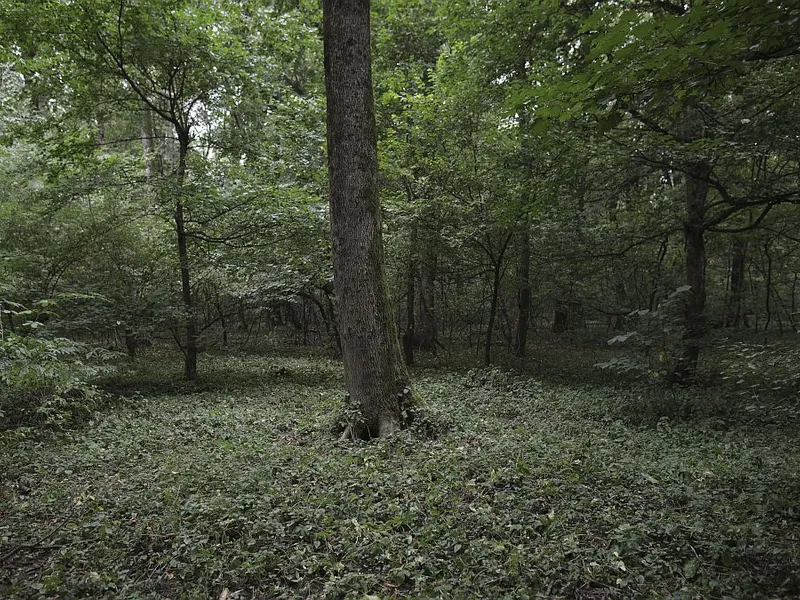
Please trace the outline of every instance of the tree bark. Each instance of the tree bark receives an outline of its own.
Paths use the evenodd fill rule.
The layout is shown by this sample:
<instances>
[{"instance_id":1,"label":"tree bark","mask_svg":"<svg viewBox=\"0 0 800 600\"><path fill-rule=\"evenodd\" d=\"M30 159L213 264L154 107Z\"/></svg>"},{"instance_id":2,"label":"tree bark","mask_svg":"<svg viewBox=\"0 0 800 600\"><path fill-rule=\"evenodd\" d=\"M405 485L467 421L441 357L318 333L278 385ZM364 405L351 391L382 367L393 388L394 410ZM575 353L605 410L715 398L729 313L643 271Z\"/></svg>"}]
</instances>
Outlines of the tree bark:
<instances>
[{"instance_id":1,"label":"tree bark","mask_svg":"<svg viewBox=\"0 0 800 600\"><path fill-rule=\"evenodd\" d=\"M531 303L530 272L530 231L529 222L526 216L522 222L520 232L520 253L518 271L518 317L514 353L518 358L525 358L528 330L530 321Z\"/></svg>"},{"instance_id":2,"label":"tree bark","mask_svg":"<svg viewBox=\"0 0 800 600\"><path fill-rule=\"evenodd\" d=\"M323 291L325 295L328 312L333 331L333 336L337 355L341 356L342 352L342 348L341 337L338 325L337 311L334 302L334 289L332 283L326 283L323 287Z\"/></svg>"},{"instance_id":3,"label":"tree bark","mask_svg":"<svg viewBox=\"0 0 800 600\"><path fill-rule=\"evenodd\" d=\"M228 326L227 319L219 292L219 291L215 286L214 295L214 302L220 321L223 337L223 346L228 347Z\"/></svg>"},{"instance_id":4,"label":"tree bark","mask_svg":"<svg viewBox=\"0 0 800 600\"><path fill-rule=\"evenodd\" d=\"M435 352L438 332L435 305L435 282L437 258L435 253L428 248L424 253L419 269L420 286L419 291L419 324L416 334L418 349Z\"/></svg>"},{"instance_id":5,"label":"tree bark","mask_svg":"<svg viewBox=\"0 0 800 600\"><path fill-rule=\"evenodd\" d=\"M193 304L188 249L188 238L185 227L185 218L183 201L186 173L186 159L189 147L189 132L178 130L179 146L179 160L177 174L177 188L178 198L176 205L174 218L176 227L183 303L185 312L185 330L186 338L183 349L184 357L184 375L189 380L197 380L197 360L198 354L196 317Z\"/></svg>"},{"instance_id":6,"label":"tree bark","mask_svg":"<svg viewBox=\"0 0 800 600\"><path fill-rule=\"evenodd\" d=\"M686 219L684 225L684 231L686 250L686 282L690 289L686 302L684 316L684 349L676 364L673 374L677 381L685 382L693 378L696 373L702 339L705 333L705 321L704 314L706 298L706 255L704 235L705 231L706 201L709 189L708 181L712 168L708 162L698 161L691 165L687 172L685 190L685 203Z\"/></svg>"},{"instance_id":7,"label":"tree bark","mask_svg":"<svg viewBox=\"0 0 800 600\"><path fill-rule=\"evenodd\" d=\"M150 184L153 173L153 166L156 160L155 155L155 127L152 114L151 109L144 104L142 116L142 128L141 135L144 157L145 179L145 184Z\"/></svg>"},{"instance_id":8,"label":"tree bark","mask_svg":"<svg viewBox=\"0 0 800 600\"><path fill-rule=\"evenodd\" d=\"M8 324L9 332L11 333L15 333L15 326L13 316L10 310L3 311L3 305L0 301L0 310L5 316ZM2 322L0 322L0 331L2 331ZM793 297L794 300L794 294Z\"/></svg>"},{"instance_id":9,"label":"tree bark","mask_svg":"<svg viewBox=\"0 0 800 600\"><path fill-rule=\"evenodd\" d=\"M766 287L765 308L765 319L764 332L767 332L771 322L772 318L771 300L772 292L773 259L770 253L770 240L766 240L763 247L765 257L767 262L766 267L766 279L765 283Z\"/></svg>"},{"instance_id":10,"label":"tree bark","mask_svg":"<svg viewBox=\"0 0 800 600\"><path fill-rule=\"evenodd\" d=\"M415 309L415 284L416 272L415 263L412 259L408 264L407 273L406 315L406 329L402 340L404 356L406 365L411 366L414 364L414 348L416 336Z\"/></svg>"},{"instance_id":11,"label":"tree bark","mask_svg":"<svg viewBox=\"0 0 800 600\"><path fill-rule=\"evenodd\" d=\"M488 320L486 334L484 350L484 365L487 366L491 365L491 350L494 332L494 326L497 310L501 274L500 270L501 266L499 262L494 265L493 272L492 293Z\"/></svg>"},{"instance_id":12,"label":"tree bark","mask_svg":"<svg viewBox=\"0 0 800 600\"><path fill-rule=\"evenodd\" d=\"M729 278L730 282L730 294L725 326L734 328L739 327L741 322L742 310L742 303L745 287L745 261L746 243L742 240L733 240L732 249L733 254Z\"/></svg>"},{"instance_id":13,"label":"tree bark","mask_svg":"<svg viewBox=\"0 0 800 600\"><path fill-rule=\"evenodd\" d=\"M327 106L327 128L331 226L332 230L334 272L346 386L351 398L360 408L360 421L349 425L343 436L370 438L392 435L403 425L407 406L412 400L408 375L402 358L385 279L377 173L377 149L371 71L370 40L370 0L323 0L323 33Z\"/></svg>"},{"instance_id":14,"label":"tree bark","mask_svg":"<svg viewBox=\"0 0 800 600\"><path fill-rule=\"evenodd\" d=\"M505 237L500 249L496 257L492 251L487 252L493 267L492 271L493 275L489 315L487 325L484 350L484 362L485 366L491 365L491 348L493 340L494 328L497 312L499 298L500 286L505 272L504 263L504 257L510 241L513 235L509 233ZM487 241L487 248L491 251L491 242Z\"/></svg>"},{"instance_id":15,"label":"tree bark","mask_svg":"<svg viewBox=\"0 0 800 600\"><path fill-rule=\"evenodd\" d=\"M569 302L565 300L559 299L555 303L553 325L551 331L558 334L566 332L569 328L570 315Z\"/></svg>"},{"instance_id":16,"label":"tree bark","mask_svg":"<svg viewBox=\"0 0 800 600\"><path fill-rule=\"evenodd\" d=\"M648 300L648 309L651 311L655 310L656 306L656 301L661 285L664 260L668 249L669 235L666 235L662 240L659 251L655 269L651 281L651 288Z\"/></svg>"}]
</instances>

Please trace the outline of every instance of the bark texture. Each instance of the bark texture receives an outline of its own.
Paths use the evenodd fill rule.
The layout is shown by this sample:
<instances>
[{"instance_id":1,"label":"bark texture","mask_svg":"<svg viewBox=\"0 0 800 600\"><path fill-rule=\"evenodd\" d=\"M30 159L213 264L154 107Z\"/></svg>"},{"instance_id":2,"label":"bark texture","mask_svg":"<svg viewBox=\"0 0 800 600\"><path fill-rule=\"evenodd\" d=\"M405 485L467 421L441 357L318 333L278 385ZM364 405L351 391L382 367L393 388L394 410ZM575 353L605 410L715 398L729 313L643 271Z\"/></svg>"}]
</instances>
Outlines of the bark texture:
<instances>
[{"instance_id":1,"label":"bark texture","mask_svg":"<svg viewBox=\"0 0 800 600\"><path fill-rule=\"evenodd\" d=\"M525 356L530 319L531 309L530 264L530 254L531 250L529 221L526 216L522 221L520 228L519 264L517 274L518 302L518 317L514 347L514 354L521 359Z\"/></svg>"},{"instance_id":2,"label":"bark texture","mask_svg":"<svg viewBox=\"0 0 800 600\"><path fill-rule=\"evenodd\" d=\"M742 305L745 289L745 272L746 244L744 240L736 239L732 245L732 258L729 278L730 284L730 294L727 314L725 326L735 328L740 326L742 319Z\"/></svg>"},{"instance_id":3,"label":"bark texture","mask_svg":"<svg viewBox=\"0 0 800 600\"><path fill-rule=\"evenodd\" d=\"M175 220L181 280L182 295L185 313L185 321L184 325L186 338L183 347L184 359L184 375L189 380L197 380L197 360L198 354L197 337L197 326L192 294L188 248L188 236L186 232L183 198L186 174L186 159L189 148L189 133L178 131L179 143L179 161L177 175L177 192L179 196L176 205L174 219Z\"/></svg>"},{"instance_id":4,"label":"bark texture","mask_svg":"<svg viewBox=\"0 0 800 600\"><path fill-rule=\"evenodd\" d=\"M703 160L691 165L686 175L685 202L686 216L684 226L686 261L686 284L691 287L686 303L684 317L684 350L677 363L674 373L674 378L679 381L686 381L692 379L696 373L702 339L705 333L706 274L705 223L709 185L708 179L712 169L711 165Z\"/></svg>"},{"instance_id":5,"label":"bark texture","mask_svg":"<svg viewBox=\"0 0 800 600\"><path fill-rule=\"evenodd\" d=\"M427 248L419 269L420 282L419 293L419 322L416 333L417 342L419 349L435 352L438 334L438 330L435 306L435 282L437 263L436 253Z\"/></svg>"},{"instance_id":6,"label":"bark texture","mask_svg":"<svg viewBox=\"0 0 800 600\"><path fill-rule=\"evenodd\" d=\"M490 366L492 361L492 355L491 353L494 336L494 328L498 310L500 286L505 272L505 267L504 258L510 242L512 238L512 234L508 232L505 236L499 250L495 253L489 239L484 247L490 260L492 268L492 291L489 315L485 337L484 352L484 366Z\"/></svg>"},{"instance_id":7,"label":"bark texture","mask_svg":"<svg viewBox=\"0 0 800 600\"><path fill-rule=\"evenodd\" d=\"M351 398L360 408L361 420L349 426L344 436L381 437L391 435L403 425L404 409L411 399L408 375L403 362L385 280L378 190L376 137L371 72L370 39L370 0L324 0L323 6L328 155L330 182L330 204L335 282L346 385Z\"/></svg>"},{"instance_id":8,"label":"bark texture","mask_svg":"<svg viewBox=\"0 0 800 600\"><path fill-rule=\"evenodd\" d=\"M406 330L402 340L403 349L406 365L411 366L414 364L414 348L416 335L415 332L416 327L415 318L415 286L416 270L414 261L410 261L407 270L406 318Z\"/></svg>"}]
</instances>

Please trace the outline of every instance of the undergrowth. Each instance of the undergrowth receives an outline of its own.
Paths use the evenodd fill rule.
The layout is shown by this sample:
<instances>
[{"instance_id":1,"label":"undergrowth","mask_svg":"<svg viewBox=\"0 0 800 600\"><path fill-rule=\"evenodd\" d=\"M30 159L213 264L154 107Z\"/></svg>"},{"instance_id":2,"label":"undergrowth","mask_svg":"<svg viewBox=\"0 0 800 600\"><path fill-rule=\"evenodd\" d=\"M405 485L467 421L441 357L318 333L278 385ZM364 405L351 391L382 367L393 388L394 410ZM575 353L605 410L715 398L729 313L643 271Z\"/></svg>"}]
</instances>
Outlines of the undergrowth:
<instances>
[{"instance_id":1,"label":"undergrowth","mask_svg":"<svg viewBox=\"0 0 800 600\"><path fill-rule=\"evenodd\" d=\"M518 376L499 369L458 372L423 368L415 376L415 390L426 400L426 420L390 440L338 444L329 429L343 399L341 368L334 362L312 357L283 358L254 356L204 357L202 383L187 385L158 358L105 384L127 399L78 430L40 437L7 432L0 442L0 598L239 598L787 598L800 596L800 527L796 411L777 412L759 420L737 411L721 418L702 408L717 401L715 389L659 390L651 386L596 386Z\"/></svg>"}]
</instances>

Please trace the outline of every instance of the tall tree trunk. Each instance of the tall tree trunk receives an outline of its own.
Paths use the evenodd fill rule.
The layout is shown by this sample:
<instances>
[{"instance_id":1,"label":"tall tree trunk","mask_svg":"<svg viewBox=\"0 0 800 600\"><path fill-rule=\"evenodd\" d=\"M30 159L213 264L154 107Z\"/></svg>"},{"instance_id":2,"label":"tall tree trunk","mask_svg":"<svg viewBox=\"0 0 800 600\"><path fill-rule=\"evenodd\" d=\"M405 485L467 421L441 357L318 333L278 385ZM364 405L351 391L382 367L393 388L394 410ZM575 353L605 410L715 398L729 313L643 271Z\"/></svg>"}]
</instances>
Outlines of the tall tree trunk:
<instances>
[{"instance_id":1,"label":"tall tree trunk","mask_svg":"<svg viewBox=\"0 0 800 600\"><path fill-rule=\"evenodd\" d=\"M219 292L219 291L215 286L214 295L214 303L219 317L223 335L223 346L228 346L228 326L227 319Z\"/></svg>"},{"instance_id":2,"label":"tall tree trunk","mask_svg":"<svg viewBox=\"0 0 800 600\"><path fill-rule=\"evenodd\" d=\"M746 244L744 240L737 239L732 242L732 252L733 254L729 278L730 284L730 294L725 326L728 327L739 327L741 321L742 311L742 303L745 287L745 260Z\"/></svg>"},{"instance_id":3,"label":"tall tree trunk","mask_svg":"<svg viewBox=\"0 0 800 600\"><path fill-rule=\"evenodd\" d=\"M420 282L419 293L419 324L417 330L417 344L420 349L436 352L438 330L435 305L435 282L437 263L436 253L431 248L426 248L418 269Z\"/></svg>"},{"instance_id":4,"label":"tall tree trunk","mask_svg":"<svg viewBox=\"0 0 800 600\"><path fill-rule=\"evenodd\" d=\"M705 333L704 315L706 298L706 255L704 235L705 231L706 201L709 189L708 179L712 169L711 165L703 160L690 165L686 175L685 194L685 206L686 216L684 227L686 262L686 282L690 289L686 302L684 316L684 349L676 364L673 375L676 380L684 382L693 378L696 373L702 339Z\"/></svg>"},{"instance_id":5,"label":"tall tree trunk","mask_svg":"<svg viewBox=\"0 0 800 600\"><path fill-rule=\"evenodd\" d=\"M563 333L569 330L570 324L570 318L569 301L561 299L555 300L553 325L551 329L552 333Z\"/></svg>"},{"instance_id":6,"label":"tall tree trunk","mask_svg":"<svg viewBox=\"0 0 800 600\"><path fill-rule=\"evenodd\" d=\"M771 301L772 291L773 259L770 253L770 239L764 242L764 254L767 261L766 268L766 277L765 318L764 332L767 332L772 319Z\"/></svg>"},{"instance_id":7,"label":"tall tree trunk","mask_svg":"<svg viewBox=\"0 0 800 600\"><path fill-rule=\"evenodd\" d=\"M499 262L493 266L492 296L491 297L489 314L487 326L484 350L484 365L487 366L491 365L491 350L494 332L494 327L497 311L501 274L501 265Z\"/></svg>"},{"instance_id":8,"label":"tall tree trunk","mask_svg":"<svg viewBox=\"0 0 800 600\"><path fill-rule=\"evenodd\" d=\"M522 221L520 229L520 254L517 274L518 284L518 317L514 350L514 354L521 359L525 356L531 308L530 265L530 230L529 221L526 216Z\"/></svg>"},{"instance_id":9,"label":"tall tree trunk","mask_svg":"<svg viewBox=\"0 0 800 600\"><path fill-rule=\"evenodd\" d=\"M493 269L492 273L493 275L489 315L487 325L484 350L484 362L485 366L491 365L491 348L493 340L494 328L498 306L500 287L505 270L504 263L504 257L512 236L509 232L506 236L496 257L492 251L487 252L491 261ZM487 240L487 249L491 251L491 242Z\"/></svg>"},{"instance_id":10,"label":"tall tree trunk","mask_svg":"<svg viewBox=\"0 0 800 600\"><path fill-rule=\"evenodd\" d=\"M614 292L616 308L613 329L616 331L625 330L625 316L631 313L631 309L628 291L626 287L625 272L621 265L615 264L613 268L614 286Z\"/></svg>"},{"instance_id":11,"label":"tall tree trunk","mask_svg":"<svg viewBox=\"0 0 800 600\"><path fill-rule=\"evenodd\" d=\"M648 300L648 309L651 311L655 310L656 306L656 301L659 290L661 286L661 282L664 259L665 259L668 247L669 235L667 234L662 240L660 247L655 271L653 274L651 282L651 288Z\"/></svg>"},{"instance_id":12,"label":"tall tree trunk","mask_svg":"<svg viewBox=\"0 0 800 600\"><path fill-rule=\"evenodd\" d=\"M520 252L517 273L517 294L518 316L515 341L513 347L513 354L521 359L525 356L531 309L530 266L530 253L531 249L530 230L530 217L526 211L521 215L519 236L520 244ZM525 185L521 197L523 211L531 202L531 194L528 185L533 179L533 168L536 152L532 143L533 139L528 129L530 124L530 111L525 104L518 107L520 118L520 148L525 168ZM524 86L527 81L527 65L525 60L521 60L517 67L516 77Z\"/></svg>"},{"instance_id":13,"label":"tall tree trunk","mask_svg":"<svg viewBox=\"0 0 800 600\"><path fill-rule=\"evenodd\" d=\"M192 295L188 249L188 238L185 227L184 201L184 192L186 173L186 159L189 147L189 132L178 130L179 144L179 159L177 175L177 188L178 198L176 205L174 218L176 227L183 303L185 312L185 331L186 337L183 350L185 360L184 369L184 375L189 380L197 380L197 359L198 355L197 342L197 327Z\"/></svg>"},{"instance_id":14,"label":"tall tree trunk","mask_svg":"<svg viewBox=\"0 0 800 600\"><path fill-rule=\"evenodd\" d=\"M8 324L9 332L13 334L15 331L15 326L13 316L11 310L3 310L3 305L0 301L0 313L4 314L6 318ZM0 332L2 332L2 321L0 321Z\"/></svg>"},{"instance_id":15,"label":"tall tree trunk","mask_svg":"<svg viewBox=\"0 0 800 600\"><path fill-rule=\"evenodd\" d=\"M124 335L124 340L127 352L129 358L133 359L136 355L137 343L136 335L134 331L129 328L125 328Z\"/></svg>"},{"instance_id":16,"label":"tall tree trunk","mask_svg":"<svg viewBox=\"0 0 800 600\"><path fill-rule=\"evenodd\" d=\"M415 328L415 286L416 270L414 261L410 260L408 265L407 272L406 316L406 329L402 341L405 361L408 366L414 365L414 348L416 335Z\"/></svg>"},{"instance_id":17,"label":"tall tree trunk","mask_svg":"<svg viewBox=\"0 0 800 600\"><path fill-rule=\"evenodd\" d=\"M328 309L328 313L332 327L335 346L338 355L342 355L342 348L341 337L338 325L337 313L334 302L334 287L332 283L326 283L323 287L324 292Z\"/></svg>"},{"instance_id":18,"label":"tall tree trunk","mask_svg":"<svg viewBox=\"0 0 800 600\"><path fill-rule=\"evenodd\" d=\"M376 136L371 71L370 40L370 0L323 0L325 74L327 109L328 162L330 181L330 205L334 270L346 386L351 397L360 407L361 421L349 425L343 436L382 437L391 435L403 425L406 404L411 401L409 377L402 358L385 279L378 189Z\"/></svg>"}]
</instances>

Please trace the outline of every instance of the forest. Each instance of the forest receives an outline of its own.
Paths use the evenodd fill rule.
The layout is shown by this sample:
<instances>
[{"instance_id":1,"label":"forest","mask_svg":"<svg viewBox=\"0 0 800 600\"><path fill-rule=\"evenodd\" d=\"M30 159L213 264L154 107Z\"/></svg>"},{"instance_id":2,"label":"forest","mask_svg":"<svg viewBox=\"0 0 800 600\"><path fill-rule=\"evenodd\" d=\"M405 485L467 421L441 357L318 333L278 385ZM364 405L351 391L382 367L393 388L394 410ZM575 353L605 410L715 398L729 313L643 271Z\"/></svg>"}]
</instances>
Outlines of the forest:
<instances>
[{"instance_id":1,"label":"forest","mask_svg":"<svg viewBox=\"0 0 800 600\"><path fill-rule=\"evenodd\" d=\"M800 598L800 56L800 4L793 0L24 0L0 0L0 598L91 598L253 600L308 598L368 600L409 598L746 599Z\"/></svg>"}]
</instances>

